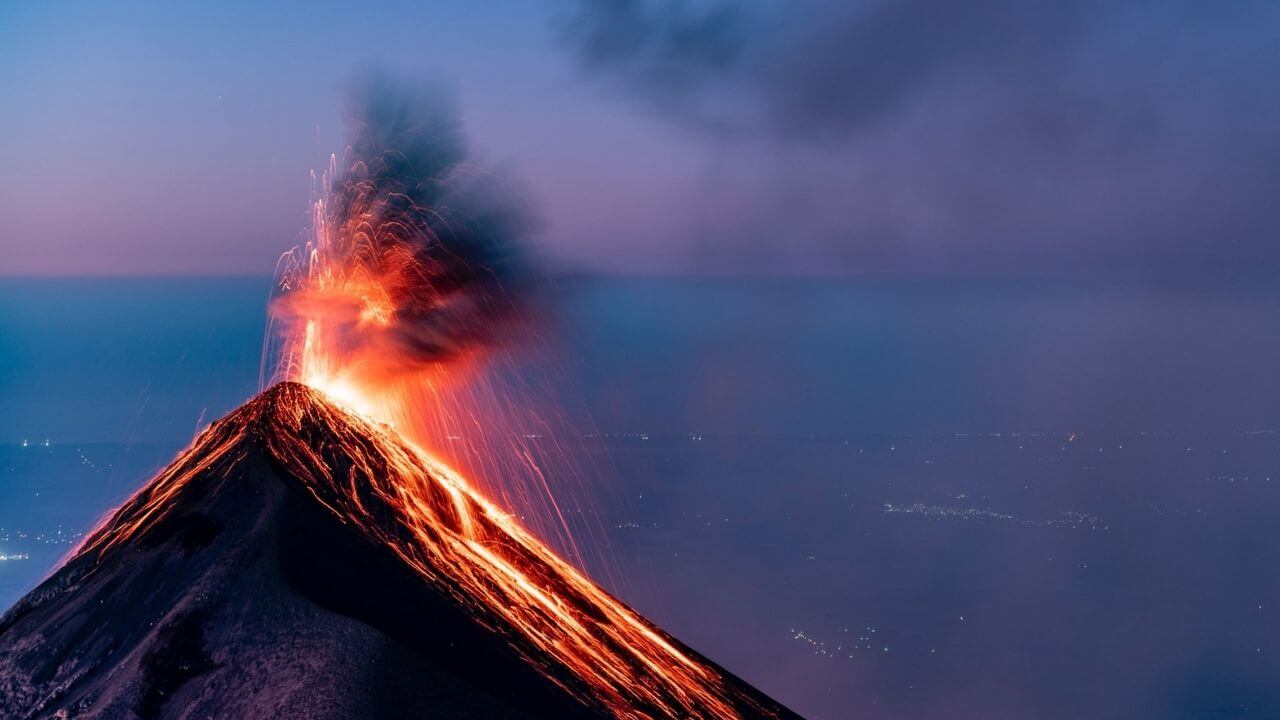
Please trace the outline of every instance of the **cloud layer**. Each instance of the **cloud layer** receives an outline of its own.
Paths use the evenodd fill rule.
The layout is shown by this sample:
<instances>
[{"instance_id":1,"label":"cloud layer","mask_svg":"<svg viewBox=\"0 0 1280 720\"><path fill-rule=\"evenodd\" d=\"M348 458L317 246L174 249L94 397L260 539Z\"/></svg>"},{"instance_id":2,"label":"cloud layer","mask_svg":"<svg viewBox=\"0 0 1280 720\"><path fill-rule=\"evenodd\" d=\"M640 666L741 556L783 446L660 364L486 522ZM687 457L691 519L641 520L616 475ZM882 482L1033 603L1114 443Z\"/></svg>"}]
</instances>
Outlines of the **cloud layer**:
<instances>
[{"instance_id":1,"label":"cloud layer","mask_svg":"<svg viewBox=\"0 0 1280 720\"><path fill-rule=\"evenodd\" d=\"M1270 76L1280 62L1280 7L1261 2L1218 4L1140 1L1055 4L1004 0L742 3L616 1L582 3L562 22L561 37L592 77L635 98L649 111L701 134L717 152L703 231L709 263L765 258L806 267L895 272L1192 274L1280 269L1280 254L1273 246L1280 219L1273 200L1280 183L1280 88Z\"/></svg>"}]
</instances>

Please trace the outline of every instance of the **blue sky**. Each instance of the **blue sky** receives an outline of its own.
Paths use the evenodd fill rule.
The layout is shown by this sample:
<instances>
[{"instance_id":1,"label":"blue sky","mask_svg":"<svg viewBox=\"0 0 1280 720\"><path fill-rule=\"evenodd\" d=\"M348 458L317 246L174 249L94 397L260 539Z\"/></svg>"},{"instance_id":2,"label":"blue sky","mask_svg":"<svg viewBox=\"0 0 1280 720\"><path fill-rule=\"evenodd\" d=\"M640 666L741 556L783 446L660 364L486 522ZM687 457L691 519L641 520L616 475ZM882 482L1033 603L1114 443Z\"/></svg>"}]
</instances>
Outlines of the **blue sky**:
<instances>
[{"instance_id":1,"label":"blue sky","mask_svg":"<svg viewBox=\"0 0 1280 720\"><path fill-rule=\"evenodd\" d=\"M638 192L656 203L673 195L662 183L693 173L692 163L659 122L636 118L625 105L604 102L551 44L555 26L545 6L511 1L476 11L471 3L382 5L369 9L343 4L286 3L270 8L232 3L165 9L160 3L7 7L0 23L0 80L10 99L0 110L3 150L0 190L8 274L270 273L279 253L294 244L306 221L310 170L323 168L329 153L342 150L341 93L348 78L372 63L443 78L457 87L467 129L479 155L531 185L542 214L554 219L554 237L543 243L556 258L600 260L595 241L607 233L616 256L659 230L615 223L609 208L632 203Z\"/></svg>"},{"instance_id":2,"label":"blue sky","mask_svg":"<svg viewBox=\"0 0 1280 720\"><path fill-rule=\"evenodd\" d=\"M1214 281L1280 270L1274 239L1280 220L1272 199L1280 185L1280 89L1271 79L1280 54L1278 11L1268 3L1200 4L1156 2L1045 5L993 0L934 5L926 2L683 2L550 0L546 2L318 3L9 3L0 12L0 236L5 246L4 274L266 274L305 227L309 174L342 148L341 97L345 81L373 63L443 78L455 86L477 157L526 185L543 223L532 243L558 267L625 273L675 272L773 274L1151 277L1210 276Z\"/></svg>"}]
</instances>

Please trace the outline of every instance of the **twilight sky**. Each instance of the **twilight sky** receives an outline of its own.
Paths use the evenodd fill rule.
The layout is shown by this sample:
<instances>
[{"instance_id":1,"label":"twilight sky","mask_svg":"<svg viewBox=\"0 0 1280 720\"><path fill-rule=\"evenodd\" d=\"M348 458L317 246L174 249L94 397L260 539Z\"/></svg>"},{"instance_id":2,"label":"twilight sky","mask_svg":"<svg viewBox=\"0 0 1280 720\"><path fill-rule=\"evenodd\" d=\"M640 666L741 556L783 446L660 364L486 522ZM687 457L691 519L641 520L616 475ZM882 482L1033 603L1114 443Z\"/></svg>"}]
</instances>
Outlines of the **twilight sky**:
<instances>
[{"instance_id":1,"label":"twilight sky","mask_svg":"<svg viewBox=\"0 0 1280 720\"><path fill-rule=\"evenodd\" d=\"M1030 3L1021 0L713 2L547 0L543 2L278 3L274 4L7 3L0 10L0 274L267 274L305 226L309 173L342 147L341 96L345 80L374 63L445 78L457 88L468 134L480 156L526 185L542 217L535 245L559 266L611 272L792 273L1227 280L1242 275L1269 278L1280 272L1280 82L1280 6L1265 2L1116 2Z\"/></svg>"}]
</instances>

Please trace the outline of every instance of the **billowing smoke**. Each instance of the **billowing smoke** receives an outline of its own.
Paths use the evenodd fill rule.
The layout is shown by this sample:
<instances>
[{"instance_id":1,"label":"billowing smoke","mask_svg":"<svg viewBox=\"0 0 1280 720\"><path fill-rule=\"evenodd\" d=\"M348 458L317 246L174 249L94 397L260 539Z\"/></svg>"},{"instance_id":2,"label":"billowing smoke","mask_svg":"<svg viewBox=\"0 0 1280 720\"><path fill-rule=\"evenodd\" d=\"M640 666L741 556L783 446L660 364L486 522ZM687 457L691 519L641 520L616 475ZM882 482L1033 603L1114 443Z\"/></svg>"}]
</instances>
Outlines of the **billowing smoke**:
<instances>
[{"instance_id":1,"label":"billowing smoke","mask_svg":"<svg viewBox=\"0 0 1280 720\"><path fill-rule=\"evenodd\" d=\"M1274 200L1280 188L1280 84L1273 81L1280 38L1280 3L1251 1L1217 3L1149 0L1044 3L1015 0L575 0L560 24L563 44L589 76L661 119L690 130L691 147L709 154L707 180L688 207L703 270L722 273L730 262L751 273L791 267L804 272L1076 276L1109 281L1118 277L1227 282L1244 273L1268 282L1280 268L1280 207Z\"/></svg>"},{"instance_id":2,"label":"billowing smoke","mask_svg":"<svg viewBox=\"0 0 1280 720\"><path fill-rule=\"evenodd\" d=\"M322 197L316 202L312 242L281 282L284 292L273 304L273 316L289 325L295 355L306 353L327 367L302 371L353 374L363 382L392 380L400 374L449 361L487 347L519 312L528 274L519 241L529 227L527 206L505 182L472 166L453 101L441 86L377 71L366 75L351 86L348 111L350 143L344 159L330 171Z\"/></svg>"}]
</instances>

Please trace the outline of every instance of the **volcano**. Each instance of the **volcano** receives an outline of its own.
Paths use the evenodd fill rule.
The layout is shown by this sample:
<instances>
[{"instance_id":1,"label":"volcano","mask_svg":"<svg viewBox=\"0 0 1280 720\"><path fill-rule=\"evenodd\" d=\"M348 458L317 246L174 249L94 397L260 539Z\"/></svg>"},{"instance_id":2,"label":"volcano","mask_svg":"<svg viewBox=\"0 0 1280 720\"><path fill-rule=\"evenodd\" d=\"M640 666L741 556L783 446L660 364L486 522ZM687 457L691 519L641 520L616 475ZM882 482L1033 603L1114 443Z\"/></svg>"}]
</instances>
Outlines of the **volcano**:
<instances>
[{"instance_id":1,"label":"volcano","mask_svg":"<svg viewBox=\"0 0 1280 720\"><path fill-rule=\"evenodd\" d=\"M59 569L0 618L0 718L522 718L799 717L671 637L580 575L439 462L384 427L343 409L306 385L281 382L202 432L177 459L105 521Z\"/></svg>"}]
</instances>

